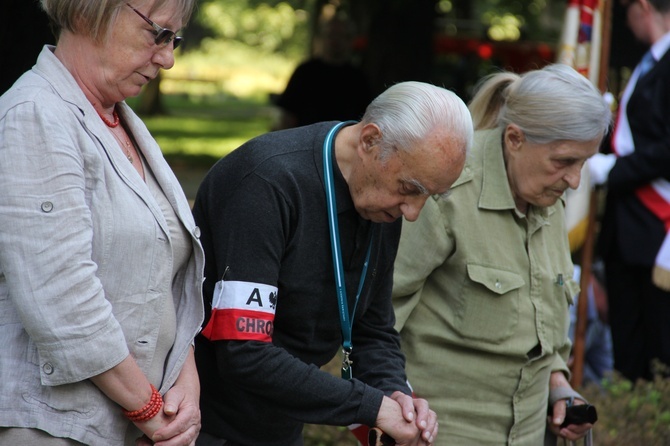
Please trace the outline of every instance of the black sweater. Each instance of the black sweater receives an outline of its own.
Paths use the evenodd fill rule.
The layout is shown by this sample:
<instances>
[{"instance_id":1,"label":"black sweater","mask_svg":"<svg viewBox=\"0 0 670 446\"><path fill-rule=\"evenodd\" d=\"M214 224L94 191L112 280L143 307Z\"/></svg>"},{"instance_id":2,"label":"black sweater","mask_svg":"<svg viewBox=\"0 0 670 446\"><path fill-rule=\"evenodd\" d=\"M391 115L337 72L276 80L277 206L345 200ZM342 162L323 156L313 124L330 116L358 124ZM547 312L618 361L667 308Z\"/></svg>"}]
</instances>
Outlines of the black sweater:
<instances>
[{"instance_id":1,"label":"black sweater","mask_svg":"<svg viewBox=\"0 0 670 446\"><path fill-rule=\"evenodd\" d=\"M202 386L202 431L240 444L257 445L291 445L300 439L303 423L339 425L358 423L374 425L383 395L399 390L409 394L391 304L392 270L402 223L378 224L361 219L353 205L346 182L333 161L341 247L350 313L355 308L353 342L354 380L345 380L318 369L333 358L342 342L323 181L322 146L326 134L336 123L329 122L264 135L250 141L217 163L205 178L196 198L194 216L202 231L202 241L206 256L205 307L210 312L216 281L276 287L276 310L270 316L273 331L266 341L244 339L245 333L235 332L238 337L212 341L200 335L196 342L196 358ZM358 304L354 302L370 237L372 241L372 253L364 286ZM209 328L235 330L233 320Z\"/></svg>"}]
</instances>

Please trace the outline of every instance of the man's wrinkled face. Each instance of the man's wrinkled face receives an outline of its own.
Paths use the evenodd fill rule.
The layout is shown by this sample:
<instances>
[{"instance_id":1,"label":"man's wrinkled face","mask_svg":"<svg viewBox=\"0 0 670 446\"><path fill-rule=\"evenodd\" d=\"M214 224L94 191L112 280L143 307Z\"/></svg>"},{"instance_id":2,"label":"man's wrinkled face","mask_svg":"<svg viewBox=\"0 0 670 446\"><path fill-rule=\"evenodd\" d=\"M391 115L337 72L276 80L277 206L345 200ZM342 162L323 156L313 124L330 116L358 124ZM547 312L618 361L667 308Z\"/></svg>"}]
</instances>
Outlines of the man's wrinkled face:
<instances>
[{"instance_id":1,"label":"man's wrinkled face","mask_svg":"<svg viewBox=\"0 0 670 446\"><path fill-rule=\"evenodd\" d=\"M364 218L376 222L392 222L403 216L409 221L417 220L420 211L428 198L434 194L445 194L460 175L465 162L465 152L455 141L442 131L435 131L410 150L395 150L385 157L381 157L381 147L377 144L371 144L364 149L361 159L352 172L349 184L351 195L358 213Z\"/></svg>"}]
</instances>

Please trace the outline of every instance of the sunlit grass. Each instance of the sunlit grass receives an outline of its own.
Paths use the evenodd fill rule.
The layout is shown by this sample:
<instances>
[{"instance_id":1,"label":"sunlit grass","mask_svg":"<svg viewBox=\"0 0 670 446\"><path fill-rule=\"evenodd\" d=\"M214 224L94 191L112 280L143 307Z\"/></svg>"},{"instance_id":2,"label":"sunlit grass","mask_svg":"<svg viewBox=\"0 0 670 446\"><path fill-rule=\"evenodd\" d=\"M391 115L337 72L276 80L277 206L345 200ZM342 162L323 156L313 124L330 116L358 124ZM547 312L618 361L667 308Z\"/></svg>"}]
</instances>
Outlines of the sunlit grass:
<instances>
[{"instance_id":1,"label":"sunlit grass","mask_svg":"<svg viewBox=\"0 0 670 446\"><path fill-rule=\"evenodd\" d=\"M298 60L285 54L263 52L231 40L207 38L203 40L197 50L177 52L175 66L162 74L161 89L166 115L141 117L158 143L169 162L178 157L188 164L202 159L223 157L245 142L270 130L276 118L277 111L268 103L270 94L281 92ZM132 98L127 101L132 106L137 103L138 98Z\"/></svg>"},{"instance_id":2,"label":"sunlit grass","mask_svg":"<svg viewBox=\"0 0 670 446\"><path fill-rule=\"evenodd\" d=\"M219 39L204 39L197 50L177 55L175 66L163 75L162 91L169 94L186 93L190 94L214 96L223 94L239 98L249 98L262 99L270 93L278 93L282 91L289 77L299 60L282 54L276 54L259 51L236 42Z\"/></svg>"},{"instance_id":3,"label":"sunlit grass","mask_svg":"<svg viewBox=\"0 0 670 446\"><path fill-rule=\"evenodd\" d=\"M175 156L203 155L218 158L222 157L252 138L267 132L271 127L274 119L274 110L268 104L253 100L225 99L214 101L210 98L165 95L164 101L168 114L157 116L142 116L143 120L161 148L166 157ZM134 102L129 101L132 107Z\"/></svg>"},{"instance_id":4,"label":"sunlit grass","mask_svg":"<svg viewBox=\"0 0 670 446\"><path fill-rule=\"evenodd\" d=\"M263 118L251 120L225 120L218 118L192 117L182 116L163 116L161 117L146 117L144 121L161 148L164 154L207 155L218 157L224 156L245 142L252 138L268 131L270 124L270 120Z\"/></svg>"},{"instance_id":5,"label":"sunlit grass","mask_svg":"<svg viewBox=\"0 0 670 446\"><path fill-rule=\"evenodd\" d=\"M159 145L166 159L177 176L185 193L189 199L193 199L205 174L214 163L247 141L269 131L274 119L274 109L265 101L246 99L238 99L228 96L192 96L182 95L164 95L163 100L167 114L155 116L140 116ZM132 98L127 101L131 107L136 106L137 98Z\"/></svg>"},{"instance_id":6,"label":"sunlit grass","mask_svg":"<svg viewBox=\"0 0 670 446\"><path fill-rule=\"evenodd\" d=\"M156 116L140 116L158 143L165 157L177 176L188 198L192 199L207 170L218 160L249 140L269 131L276 119L277 110L269 104L269 94L282 92L296 60L276 55L260 54L250 49L224 42L208 42L198 51L179 54L174 68L164 73L161 84L165 114ZM132 106L137 104L138 98L130 98L127 102Z\"/></svg>"}]
</instances>

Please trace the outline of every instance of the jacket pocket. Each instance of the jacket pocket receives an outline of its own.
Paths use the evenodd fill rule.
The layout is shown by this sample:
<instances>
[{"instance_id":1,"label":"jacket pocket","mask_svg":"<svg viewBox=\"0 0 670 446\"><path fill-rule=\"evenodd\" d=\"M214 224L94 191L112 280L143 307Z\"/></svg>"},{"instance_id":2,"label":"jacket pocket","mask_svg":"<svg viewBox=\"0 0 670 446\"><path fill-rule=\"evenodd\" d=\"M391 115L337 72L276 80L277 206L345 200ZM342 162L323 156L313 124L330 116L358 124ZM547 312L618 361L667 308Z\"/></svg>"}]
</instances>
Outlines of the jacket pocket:
<instances>
[{"instance_id":1,"label":"jacket pocket","mask_svg":"<svg viewBox=\"0 0 670 446\"><path fill-rule=\"evenodd\" d=\"M522 277L518 274L495 267L472 264L467 264L467 276L461 293L462 305L457 311L458 330L462 336L470 339L499 344L511 336L518 322L519 314L519 290L525 283Z\"/></svg>"},{"instance_id":2,"label":"jacket pocket","mask_svg":"<svg viewBox=\"0 0 670 446\"><path fill-rule=\"evenodd\" d=\"M67 412L70 416L82 419L89 419L95 416L98 411L104 410L104 405L100 402L106 398L89 380L77 383L54 386L40 386L36 391L23 394L26 401L39 407L44 411L55 413L62 415ZM107 400L105 403L110 404Z\"/></svg>"}]
</instances>

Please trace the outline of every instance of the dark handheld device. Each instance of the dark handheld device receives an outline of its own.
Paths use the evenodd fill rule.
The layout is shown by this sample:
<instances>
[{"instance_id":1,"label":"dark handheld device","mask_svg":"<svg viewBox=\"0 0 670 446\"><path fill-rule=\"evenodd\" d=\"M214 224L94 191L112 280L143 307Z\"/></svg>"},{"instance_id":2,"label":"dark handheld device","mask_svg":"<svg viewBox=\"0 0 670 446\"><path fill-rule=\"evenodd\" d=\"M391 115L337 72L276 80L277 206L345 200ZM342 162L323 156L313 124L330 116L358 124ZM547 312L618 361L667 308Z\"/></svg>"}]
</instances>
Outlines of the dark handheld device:
<instances>
[{"instance_id":1,"label":"dark handheld device","mask_svg":"<svg viewBox=\"0 0 670 446\"><path fill-rule=\"evenodd\" d=\"M566 415L564 421L561 425L561 427L565 427L571 424L575 425L588 423L592 424L596 422L598 418L595 406L588 404L583 404L579 405L569 405L566 409Z\"/></svg>"}]
</instances>

